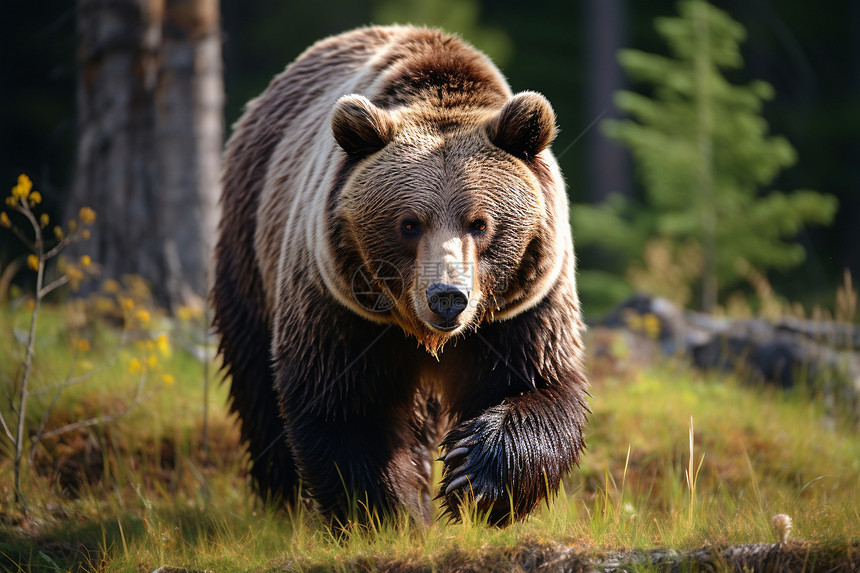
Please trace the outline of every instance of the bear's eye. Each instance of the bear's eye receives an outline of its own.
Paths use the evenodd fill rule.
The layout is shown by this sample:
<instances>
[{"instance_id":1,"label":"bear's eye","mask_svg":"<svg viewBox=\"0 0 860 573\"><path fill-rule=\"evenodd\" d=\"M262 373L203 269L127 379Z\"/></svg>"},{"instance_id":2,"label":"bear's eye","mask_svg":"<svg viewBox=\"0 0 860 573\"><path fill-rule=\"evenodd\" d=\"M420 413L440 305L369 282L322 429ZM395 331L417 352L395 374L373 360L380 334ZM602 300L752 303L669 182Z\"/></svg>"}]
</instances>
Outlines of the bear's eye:
<instances>
[{"instance_id":1,"label":"bear's eye","mask_svg":"<svg viewBox=\"0 0 860 573\"><path fill-rule=\"evenodd\" d=\"M408 237L413 238L417 236L421 233L421 227L419 222L415 220L411 219L406 219L401 224L401 232L404 236Z\"/></svg>"},{"instance_id":2,"label":"bear's eye","mask_svg":"<svg viewBox=\"0 0 860 573\"><path fill-rule=\"evenodd\" d=\"M487 225L486 221L482 219L476 219L470 223L469 232L474 235L478 235L482 234L486 231Z\"/></svg>"}]
</instances>

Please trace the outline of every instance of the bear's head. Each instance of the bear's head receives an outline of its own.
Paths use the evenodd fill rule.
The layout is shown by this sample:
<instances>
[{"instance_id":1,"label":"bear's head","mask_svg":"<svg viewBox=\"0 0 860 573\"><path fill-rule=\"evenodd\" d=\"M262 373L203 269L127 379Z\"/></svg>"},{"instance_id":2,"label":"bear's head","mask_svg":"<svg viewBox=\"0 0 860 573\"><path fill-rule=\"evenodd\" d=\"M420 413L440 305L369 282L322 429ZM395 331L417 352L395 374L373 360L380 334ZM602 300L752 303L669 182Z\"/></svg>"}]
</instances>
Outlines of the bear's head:
<instances>
[{"instance_id":1,"label":"bear's head","mask_svg":"<svg viewBox=\"0 0 860 573\"><path fill-rule=\"evenodd\" d=\"M483 321L508 318L539 301L561 270L565 236L557 231L559 218L567 225L567 205L561 177L547 148L555 136L555 115L546 98L534 92L523 92L508 99L502 106L465 108L415 107L384 109L361 95L346 95L337 102L331 118L334 138L347 156L348 174L337 196L329 199L332 218L330 241L338 265L339 283L350 285L355 310L376 321L397 323L435 355L450 338L475 328Z\"/></svg>"}]
</instances>

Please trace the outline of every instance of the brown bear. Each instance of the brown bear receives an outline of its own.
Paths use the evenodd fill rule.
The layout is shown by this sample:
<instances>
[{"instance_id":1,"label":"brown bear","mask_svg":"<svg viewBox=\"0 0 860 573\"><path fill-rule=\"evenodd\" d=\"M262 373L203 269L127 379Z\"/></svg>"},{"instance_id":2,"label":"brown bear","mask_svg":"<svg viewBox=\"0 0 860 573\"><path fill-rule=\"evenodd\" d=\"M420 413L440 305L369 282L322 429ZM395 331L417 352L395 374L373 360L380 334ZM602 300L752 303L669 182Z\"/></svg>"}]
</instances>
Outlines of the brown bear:
<instances>
[{"instance_id":1,"label":"brown bear","mask_svg":"<svg viewBox=\"0 0 860 573\"><path fill-rule=\"evenodd\" d=\"M545 97L533 92L513 93L492 61L457 37L430 29L397 26L363 28L317 42L276 77L263 94L249 103L226 148L216 274L212 297L223 362L232 379L230 394L251 459L253 480L262 496L293 503L301 491L309 494L324 514L343 523L357 503L368 515L404 512L423 522L432 519L432 459L442 445L443 469L440 497L448 515L458 518L467 497L495 524L523 517L557 488L582 451L587 411L587 385L580 360L582 331L565 185L549 146L556 133L554 112Z\"/></svg>"}]
</instances>

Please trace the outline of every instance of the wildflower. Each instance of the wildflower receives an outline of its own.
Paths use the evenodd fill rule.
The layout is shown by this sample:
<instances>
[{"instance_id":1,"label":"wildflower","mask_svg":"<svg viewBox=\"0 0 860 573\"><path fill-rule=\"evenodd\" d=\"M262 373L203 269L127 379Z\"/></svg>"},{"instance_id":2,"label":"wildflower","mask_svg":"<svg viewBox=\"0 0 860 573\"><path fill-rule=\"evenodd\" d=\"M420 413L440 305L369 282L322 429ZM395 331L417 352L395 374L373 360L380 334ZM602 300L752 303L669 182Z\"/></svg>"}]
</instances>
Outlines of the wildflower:
<instances>
[{"instance_id":1,"label":"wildflower","mask_svg":"<svg viewBox=\"0 0 860 573\"><path fill-rule=\"evenodd\" d=\"M175 377L170 374L167 373L162 375L162 380L165 385L173 385L175 382Z\"/></svg>"},{"instance_id":2,"label":"wildflower","mask_svg":"<svg viewBox=\"0 0 860 573\"><path fill-rule=\"evenodd\" d=\"M29 268L35 271L38 271L40 262L39 263L39 258L36 254L32 254L27 257L27 264Z\"/></svg>"},{"instance_id":3,"label":"wildflower","mask_svg":"<svg viewBox=\"0 0 860 573\"><path fill-rule=\"evenodd\" d=\"M169 357L171 354L171 349L169 339L166 334L160 334L156 339L155 344L160 354L165 357Z\"/></svg>"},{"instance_id":4,"label":"wildflower","mask_svg":"<svg viewBox=\"0 0 860 573\"><path fill-rule=\"evenodd\" d=\"M80 262L83 267L89 267L91 264L91 257L88 255L84 255L80 258Z\"/></svg>"},{"instance_id":5,"label":"wildflower","mask_svg":"<svg viewBox=\"0 0 860 573\"><path fill-rule=\"evenodd\" d=\"M40 217L40 224L41 228L45 228L48 225L49 221L49 216L47 213L43 213Z\"/></svg>"},{"instance_id":6,"label":"wildflower","mask_svg":"<svg viewBox=\"0 0 860 573\"><path fill-rule=\"evenodd\" d=\"M66 274L68 277L70 282L75 283L81 281L84 277L83 273L80 269L73 265L69 265L66 270Z\"/></svg>"},{"instance_id":7,"label":"wildflower","mask_svg":"<svg viewBox=\"0 0 860 573\"><path fill-rule=\"evenodd\" d=\"M64 237L63 231L62 231L61 227L57 226L55 226L53 230L54 234L55 237L57 241L62 241Z\"/></svg>"},{"instance_id":8,"label":"wildflower","mask_svg":"<svg viewBox=\"0 0 860 573\"><path fill-rule=\"evenodd\" d=\"M68 224L69 230L71 232L75 231L77 228L77 222L73 219L71 220L70 220Z\"/></svg>"},{"instance_id":9,"label":"wildflower","mask_svg":"<svg viewBox=\"0 0 860 573\"><path fill-rule=\"evenodd\" d=\"M135 314L135 318L142 323L146 323L150 322L151 318L150 314L146 309L141 309Z\"/></svg>"},{"instance_id":10,"label":"wildflower","mask_svg":"<svg viewBox=\"0 0 860 573\"><path fill-rule=\"evenodd\" d=\"M121 286L117 280L111 279L106 279L102 284L102 290L107 293L112 294L116 294L121 290Z\"/></svg>"},{"instance_id":11,"label":"wildflower","mask_svg":"<svg viewBox=\"0 0 860 573\"><path fill-rule=\"evenodd\" d=\"M129 372L132 374L136 374L142 370L142 365L139 359L133 357L129 363Z\"/></svg>"},{"instance_id":12,"label":"wildflower","mask_svg":"<svg viewBox=\"0 0 860 573\"><path fill-rule=\"evenodd\" d=\"M647 313L642 317L643 329L646 335L653 340L655 340L660 336L661 326L660 319L653 313Z\"/></svg>"},{"instance_id":13,"label":"wildflower","mask_svg":"<svg viewBox=\"0 0 860 573\"><path fill-rule=\"evenodd\" d=\"M0 212L0 226L7 228L11 228L11 222L6 212Z\"/></svg>"},{"instance_id":14,"label":"wildflower","mask_svg":"<svg viewBox=\"0 0 860 573\"><path fill-rule=\"evenodd\" d=\"M88 352L91 348L90 342L86 339L80 338L82 339L77 339L76 344L76 348L78 352Z\"/></svg>"},{"instance_id":15,"label":"wildflower","mask_svg":"<svg viewBox=\"0 0 860 573\"><path fill-rule=\"evenodd\" d=\"M154 354L149 354L146 361L147 366L151 369L154 369L158 364L158 359L156 355Z\"/></svg>"},{"instance_id":16,"label":"wildflower","mask_svg":"<svg viewBox=\"0 0 860 573\"><path fill-rule=\"evenodd\" d=\"M79 289L80 285L84 278L84 274L81 269L73 265L69 264L65 270L65 273L68 279L70 285L73 291L77 291Z\"/></svg>"},{"instance_id":17,"label":"wildflower","mask_svg":"<svg viewBox=\"0 0 860 573\"><path fill-rule=\"evenodd\" d=\"M82 238L85 240L89 240L91 234L89 229L84 229L81 234Z\"/></svg>"},{"instance_id":18,"label":"wildflower","mask_svg":"<svg viewBox=\"0 0 860 573\"><path fill-rule=\"evenodd\" d=\"M87 225L92 224L96 219L96 212L89 207L82 207L79 211L79 218L82 224Z\"/></svg>"},{"instance_id":19,"label":"wildflower","mask_svg":"<svg viewBox=\"0 0 860 573\"><path fill-rule=\"evenodd\" d=\"M32 186L32 182L27 175L21 174L18 178L17 184L12 189L11 197L14 199L15 203L22 199L26 199L30 193Z\"/></svg>"},{"instance_id":20,"label":"wildflower","mask_svg":"<svg viewBox=\"0 0 860 573\"><path fill-rule=\"evenodd\" d=\"M34 191L29 195L30 205L32 207L41 203L42 199L41 195L38 191Z\"/></svg>"},{"instance_id":21,"label":"wildflower","mask_svg":"<svg viewBox=\"0 0 860 573\"><path fill-rule=\"evenodd\" d=\"M134 306L134 301L130 298L126 297L122 297L120 302L121 306L124 310L130 311L133 310Z\"/></svg>"},{"instance_id":22,"label":"wildflower","mask_svg":"<svg viewBox=\"0 0 860 573\"><path fill-rule=\"evenodd\" d=\"M188 322L195 318L199 313L196 309L190 306L183 305L178 308L176 314L178 319L183 322Z\"/></svg>"},{"instance_id":23,"label":"wildflower","mask_svg":"<svg viewBox=\"0 0 860 573\"><path fill-rule=\"evenodd\" d=\"M8 196L10 197L6 197L5 202L7 206L14 207L17 205L17 199L13 196Z\"/></svg>"}]
</instances>

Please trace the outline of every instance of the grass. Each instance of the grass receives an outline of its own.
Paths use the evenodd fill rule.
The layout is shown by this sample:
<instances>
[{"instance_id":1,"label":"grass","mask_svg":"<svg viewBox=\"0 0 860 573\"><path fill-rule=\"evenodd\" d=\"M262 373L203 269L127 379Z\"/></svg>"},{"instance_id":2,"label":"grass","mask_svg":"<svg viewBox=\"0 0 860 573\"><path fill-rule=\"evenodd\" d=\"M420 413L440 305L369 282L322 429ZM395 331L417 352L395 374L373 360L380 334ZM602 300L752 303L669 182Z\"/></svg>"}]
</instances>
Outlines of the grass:
<instances>
[{"instance_id":1,"label":"grass","mask_svg":"<svg viewBox=\"0 0 860 573\"><path fill-rule=\"evenodd\" d=\"M792 537L834 547L860 540L860 440L856 427L844 420L833 420L807 389L784 391L742 386L733 376L697 373L674 361L645 366L592 363L593 400L587 452L559 495L524 522L505 529L489 528L476 519L462 525L439 522L424 530L405 523L379 523L368 529L358 529L347 539L336 539L304 505L289 512L263 507L249 491L237 430L225 407L226 385L212 386L205 453L202 434L204 367L183 348L183 333L155 315L119 348L117 329L102 321L81 325L73 305L45 307L41 315L32 387L47 387L66 377L73 360L76 374L95 372L88 380L64 389L46 428L122 410L144 379L143 398L115 421L83 428L45 441L25 470L30 511L26 517L12 504L10 451L0 456L0 571L151 571L164 564L217 571L395 569L421 565L441 568L472 560L488 571L558 543L590 551L668 547L680 550L723 544L774 542L769 520L779 512L793 517ZM26 309L0 311L0 376L13 380L19 357L16 343L4 334L25 323ZM53 393L36 395L27 424L36 429ZM169 352L152 344L162 332L172 337ZM132 368L134 358L145 363L151 353L158 358L147 371ZM92 345L86 352L75 351L74 338L85 335Z\"/></svg>"}]
</instances>

